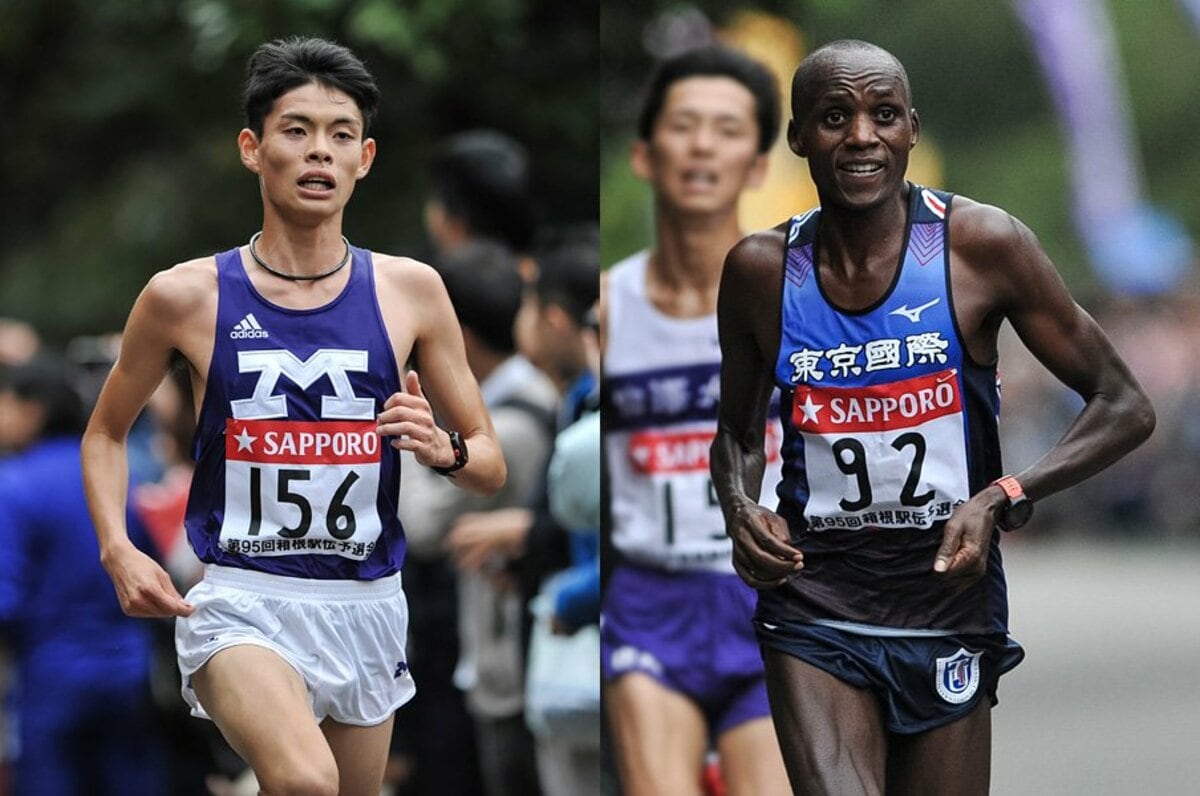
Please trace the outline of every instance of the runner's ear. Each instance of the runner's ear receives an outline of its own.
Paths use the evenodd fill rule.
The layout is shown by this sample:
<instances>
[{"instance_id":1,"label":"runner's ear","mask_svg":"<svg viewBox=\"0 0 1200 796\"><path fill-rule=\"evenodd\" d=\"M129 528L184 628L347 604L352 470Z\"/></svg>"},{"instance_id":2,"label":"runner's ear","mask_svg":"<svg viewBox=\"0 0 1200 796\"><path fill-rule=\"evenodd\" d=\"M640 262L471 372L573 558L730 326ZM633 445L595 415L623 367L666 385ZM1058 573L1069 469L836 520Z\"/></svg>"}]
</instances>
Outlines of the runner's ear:
<instances>
[{"instance_id":1,"label":"runner's ear","mask_svg":"<svg viewBox=\"0 0 1200 796\"><path fill-rule=\"evenodd\" d=\"M240 159L244 166L255 174L261 174L261 168L259 158L259 139L252 130L245 128L238 135L237 142Z\"/></svg>"}]
</instances>

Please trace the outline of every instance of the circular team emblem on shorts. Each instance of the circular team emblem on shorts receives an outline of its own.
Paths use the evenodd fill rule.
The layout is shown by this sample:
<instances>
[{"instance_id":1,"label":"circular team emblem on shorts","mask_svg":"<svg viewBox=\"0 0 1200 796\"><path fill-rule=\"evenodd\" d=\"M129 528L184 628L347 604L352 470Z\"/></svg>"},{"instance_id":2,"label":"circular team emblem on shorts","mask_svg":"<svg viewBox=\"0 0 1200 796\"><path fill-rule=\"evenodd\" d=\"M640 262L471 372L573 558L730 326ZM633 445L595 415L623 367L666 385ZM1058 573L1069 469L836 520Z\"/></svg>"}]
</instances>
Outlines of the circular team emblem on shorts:
<instances>
[{"instance_id":1,"label":"circular team emblem on shorts","mask_svg":"<svg viewBox=\"0 0 1200 796\"><path fill-rule=\"evenodd\" d=\"M982 652L971 653L961 647L953 656L937 658L935 683L938 694L945 701L954 704L962 704L971 699L977 691L980 678L980 660Z\"/></svg>"}]
</instances>

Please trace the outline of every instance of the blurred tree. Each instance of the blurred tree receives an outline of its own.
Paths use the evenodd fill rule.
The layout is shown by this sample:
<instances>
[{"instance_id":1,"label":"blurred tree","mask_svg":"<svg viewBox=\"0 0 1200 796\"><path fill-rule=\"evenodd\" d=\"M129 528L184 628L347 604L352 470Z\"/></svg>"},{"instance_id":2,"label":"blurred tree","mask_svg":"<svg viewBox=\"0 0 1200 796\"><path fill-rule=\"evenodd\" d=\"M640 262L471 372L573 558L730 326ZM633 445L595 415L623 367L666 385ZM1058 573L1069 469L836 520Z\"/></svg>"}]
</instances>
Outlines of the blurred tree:
<instances>
[{"instance_id":1,"label":"blurred tree","mask_svg":"<svg viewBox=\"0 0 1200 796\"><path fill-rule=\"evenodd\" d=\"M605 264L650 242L649 193L628 172L627 155L644 82L663 41L686 33L687 18L697 14L719 27L727 25L742 8L755 8L781 16L797 25L808 49L837 38L866 39L893 51L906 65L914 90L914 103L922 116L924 140L935 143L944 158L944 188L1008 209L1032 228L1076 291L1093 287L1086 256L1073 228L1066 181L1064 144L1035 60L1009 3L980 3L973 0L767 0L734 4L724 0L649 0L636 8L607 3L601 16L602 79L600 89L603 205L601 246ZM1175 0L1146 0L1140 3L1109 2L1126 71L1150 199L1171 211L1195 237L1200 236L1200 198L1191 176L1200 173L1200 150L1178 146L1180 132L1200 127L1200 105L1193 101L1200 65L1200 47L1183 5Z\"/></svg>"},{"instance_id":2,"label":"blurred tree","mask_svg":"<svg viewBox=\"0 0 1200 796\"><path fill-rule=\"evenodd\" d=\"M79 333L119 329L140 287L158 269L247 240L262 215L253 179L236 158L235 140L242 123L239 98L246 59L262 41L289 35L320 35L355 49L377 76L383 98L375 136L380 150L372 174L358 186L346 220L347 235L358 244L396 253L426 254L421 224L426 155L442 136L467 127L492 127L516 137L534 153L534 180L548 224L594 219L598 216L595 101L597 3L593 0L567 4L544 0L433 0L397 4L391 0L183 0L131 3L124 0L0 0L0 91L7 109L0 121L3 172L10 185L0 200L0 313L30 321L54 342Z\"/></svg>"}]
</instances>

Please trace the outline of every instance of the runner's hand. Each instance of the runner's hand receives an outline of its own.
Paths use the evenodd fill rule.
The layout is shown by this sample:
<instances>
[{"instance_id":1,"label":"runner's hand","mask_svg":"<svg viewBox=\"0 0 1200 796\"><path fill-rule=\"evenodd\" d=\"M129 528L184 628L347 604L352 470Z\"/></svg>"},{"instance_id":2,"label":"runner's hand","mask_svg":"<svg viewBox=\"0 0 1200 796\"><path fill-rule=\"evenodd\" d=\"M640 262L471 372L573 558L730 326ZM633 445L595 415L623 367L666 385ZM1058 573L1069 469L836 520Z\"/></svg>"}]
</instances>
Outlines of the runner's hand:
<instances>
[{"instance_id":1,"label":"runner's hand","mask_svg":"<svg viewBox=\"0 0 1200 796\"><path fill-rule=\"evenodd\" d=\"M431 407L422 392L417 371L409 371L405 376L404 383L405 391L395 393L389 397L384 405L384 411L377 416L377 432L380 436L393 437L390 444L397 449L411 451L420 465L428 467L448 467L454 464L455 458L449 439L449 435L435 424Z\"/></svg>"},{"instance_id":2,"label":"runner's hand","mask_svg":"<svg viewBox=\"0 0 1200 796\"><path fill-rule=\"evenodd\" d=\"M451 528L446 539L446 548L458 570L485 573L500 566L499 562L505 562L523 554L532 522L532 512L524 508L509 508L485 512L468 512L459 516Z\"/></svg>"},{"instance_id":3,"label":"runner's hand","mask_svg":"<svg viewBox=\"0 0 1200 796\"><path fill-rule=\"evenodd\" d=\"M991 538L995 528L995 513L996 500L992 490L985 489L957 508L946 523L943 530L943 541L936 554L933 569L945 577L970 581L982 577L986 570Z\"/></svg>"},{"instance_id":4,"label":"runner's hand","mask_svg":"<svg viewBox=\"0 0 1200 796\"><path fill-rule=\"evenodd\" d=\"M106 559L103 563L114 585L123 612L130 617L184 617L193 614L194 606L186 602L176 589L166 571L147 555L130 544L115 555Z\"/></svg>"},{"instance_id":5,"label":"runner's hand","mask_svg":"<svg viewBox=\"0 0 1200 796\"><path fill-rule=\"evenodd\" d=\"M735 571L750 586L756 589L766 589L778 587L787 581L788 577L803 569L803 553L790 543L790 536L786 521L777 514L758 505L748 503L736 509L726 531L733 541L733 560Z\"/></svg>"}]
</instances>

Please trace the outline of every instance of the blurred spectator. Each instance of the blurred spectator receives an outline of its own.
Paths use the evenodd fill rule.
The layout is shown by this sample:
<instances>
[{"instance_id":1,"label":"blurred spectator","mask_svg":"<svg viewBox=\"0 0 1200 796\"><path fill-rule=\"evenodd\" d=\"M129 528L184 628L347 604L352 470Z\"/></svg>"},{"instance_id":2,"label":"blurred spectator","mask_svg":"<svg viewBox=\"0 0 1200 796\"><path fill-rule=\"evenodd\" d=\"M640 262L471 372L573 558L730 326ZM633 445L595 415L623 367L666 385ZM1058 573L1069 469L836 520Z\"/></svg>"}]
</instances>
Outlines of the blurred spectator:
<instances>
[{"instance_id":1,"label":"blurred spectator","mask_svg":"<svg viewBox=\"0 0 1200 796\"><path fill-rule=\"evenodd\" d=\"M598 408L598 359L594 309L599 293L599 249L592 229L580 229L539 258L537 280L527 291L516 323L519 349L552 379L562 395L559 417L559 430L569 429L568 438L578 432L568 428L586 414L596 415ZM554 567L553 551L562 544L563 530L550 513L551 499L562 508L572 502L564 492L552 497L547 483L526 536L524 579L527 599L533 599L546 579L554 577L554 620L558 629L567 633L599 620L599 553L597 532L571 524L567 526L582 533L570 534L569 568ZM550 796L599 792L600 765L599 748L600 731L598 714L594 732L584 739L544 734L537 738L539 771L544 791ZM577 488L589 479L599 489L598 472L591 470L572 474ZM574 521L569 509L561 518ZM585 427L583 441L590 439Z\"/></svg>"},{"instance_id":2,"label":"blurred spectator","mask_svg":"<svg viewBox=\"0 0 1200 796\"><path fill-rule=\"evenodd\" d=\"M184 522L194 464L191 454L192 438L195 432L195 416L190 377L190 368L181 356L173 361L170 372L152 395L147 406L147 418L153 430L149 446L155 458L161 464L162 476L157 481L138 484L132 491L131 506L154 542L160 559L182 594L202 579L203 566L187 541Z\"/></svg>"},{"instance_id":3,"label":"blurred spectator","mask_svg":"<svg viewBox=\"0 0 1200 796\"><path fill-rule=\"evenodd\" d=\"M563 240L549 244L547 251L537 258L538 270L536 277L527 287L517 319L516 337L519 350L552 380L564 397L560 411L560 425L566 425L578 418L586 408L596 405L598 381L589 366L589 354L584 332L589 326L592 309L599 295L598 237L591 228L587 227L566 233Z\"/></svg>"},{"instance_id":4,"label":"blurred spectator","mask_svg":"<svg viewBox=\"0 0 1200 796\"><path fill-rule=\"evenodd\" d=\"M589 411L557 435L548 474L547 490L550 512L557 522L572 533L572 567L559 581L559 587L555 595L553 623L557 632L572 634L582 626L599 623L600 607L599 529L600 523L600 414L598 408ZM595 326L596 316L594 307L585 318L581 332L590 371L599 376L599 343Z\"/></svg>"},{"instance_id":5,"label":"blurred spectator","mask_svg":"<svg viewBox=\"0 0 1200 796\"><path fill-rule=\"evenodd\" d=\"M456 134L443 141L433 155L430 170L430 186L425 205L425 228L441 259L469 240L488 238L504 243L514 252L523 253L529 250L535 223L528 158L523 146L501 133L489 130L473 130Z\"/></svg>"},{"instance_id":6,"label":"blurred spectator","mask_svg":"<svg viewBox=\"0 0 1200 796\"><path fill-rule=\"evenodd\" d=\"M561 635L572 635L590 625L598 632L601 596L600 542L601 488L601 431L599 408L586 411L584 415L557 435L547 477L547 494L550 511L555 520L571 533L571 567L548 581L534 604L544 599L551 608L549 620L551 631ZM544 790L552 796L570 793L572 788L582 788L587 792L603 793L606 783L615 792L617 784L603 782L595 744L564 737L542 737L539 742ZM600 348L594 307L584 320L582 335L590 371L598 376L600 372ZM602 720L597 711L594 728L588 730L586 741L601 742ZM596 695L599 699L599 647L598 638L595 645ZM581 704L586 704L591 695L576 693Z\"/></svg>"},{"instance_id":7,"label":"blurred spectator","mask_svg":"<svg viewBox=\"0 0 1200 796\"><path fill-rule=\"evenodd\" d=\"M1200 361L1192 354L1200 344L1200 295L1190 290L1163 297L1107 297L1090 303L1096 318L1147 393L1158 414L1158 426L1148 442L1111 467L1069 491L1045 500L1033 522L1041 533L1072 535L1082 533L1176 540L1194 538L1200 527L1200 499L1193 488L1200 476L1200 404L1195 397L1200 386ZM1004 393L1001 433L1006 459L1018 467L1030 464L1048 444L1060 437L1080 406L1076 396L1051 380L1009 333L1001 337L1001 359Z\"/></svg>"},{"instance_id":8,"label":"blurred spectator","mask_svg":"<svg viewBox=\"0 0 1200 796\"><path fill-rule=\"evenodd\" d=\"M40 348L40 339L34 328L26 323L12 319L0 318L0 367L26 363L34 357Z\"/></svg>"},{"instance_id":9,"label":"blurred spectator","mask_svg":"<svg viewBox=\"0 0 1200 796\"><path fill-rule=\"evenodd\" d=\"M488 241L469 241L449 254L440 271L462 327L467 360L481 388L505 456L509 476L504 488L491 498L465 494L436 473L408 461L400 510L411 559L444 564L443 549L449 542L458 570L458 658L453 682L464 691L475 726L484 792L498 796L531 796L539 791L533 741L523 719L524 654L521 629L524 606L520 594L503 574L507 559L520 550L491 547L481 556L466 532L458 531L449 541L446 534L464 513L524 507L541 476L550 451L556 393L548 380L514 350L513 327L523 291L515 257L501 244ZM423 683L412 706L426 712L429 706L421 703L435 674L423 669L420 646L436 644L445 636L448 622L419 632L415 621L410 627L414 657L409 661ZM399 733L421 732L407 706L402 712ZM429 755L415 755L417 766L430 766ZM447 743L448 739L428 738L431 743ZM411 586L406 563L406 589Z\"/></svg>"},{"instance_id":10,"label":"blurred spectator","mask_svg":"<svg viewBox=\"0 0 1200 796\"><path fill-rule=\"evenodd\" d=\"M111 584L102 567L83 492L78 446L86 419L84 405L64 365L49 360L33 362L10 370L0 388L5 443L17 452L0 463L0 633L15 662L17 682L11 701L18 724L14 793L68 794L158 795L164 793L162 759L149 701L150 627L123 615ZM148 541L134 533L135 543L148 548Z\"/></svg>"},{"instance_id":11,"label":"blurred spectator","mask_svg":"<svg viewBox=\"0 0 1200 796\"><path fill-rule=\"evenodd\" d=\"M90 405L94 403L118 356L121 348L121 332L78 336L69 341L66 348L66 357L74 369L76 382L86 402ZM157 483L163 476L163 462L152 446L156 431L152 412L142 412L127 435L130 484Z\"/></svg>"},{"instance_id":12,"label":"blurred spectator","mask_svg":"<svg viewBox=\"0 0 1200 796\"><path fill-rule=\"evenodd\" d=\"M514 328L518 351L549 378L560 397L555 428L562 430L598 404L598 380L589 366L589 355L583 334L592 305L596 302L599 290L598 244L593 226L565 231L537 257L537 277L526 285ZM565 567L569 560L564 529L551 517L544 478L529 501L529 507L469 513L459 518L451 532L450 545L455 554L479 561L511 556L514 551L523 551L508 568L517 579L526 602L535 596L546 576ZM530 616L526 612L523 636L528 639Z\"/></svg>"}]
</instances>

